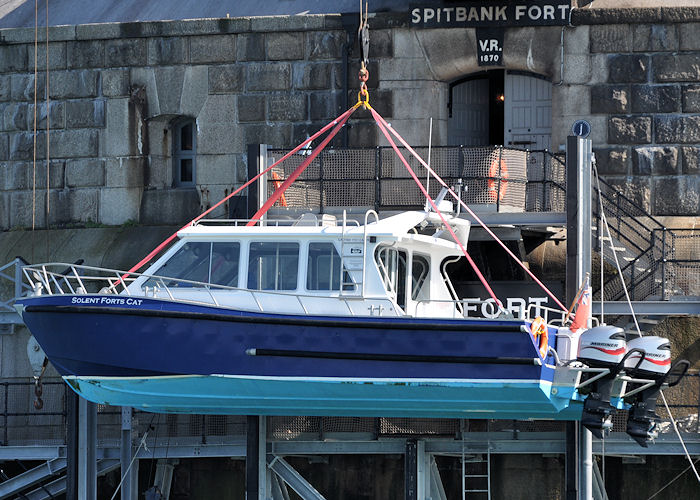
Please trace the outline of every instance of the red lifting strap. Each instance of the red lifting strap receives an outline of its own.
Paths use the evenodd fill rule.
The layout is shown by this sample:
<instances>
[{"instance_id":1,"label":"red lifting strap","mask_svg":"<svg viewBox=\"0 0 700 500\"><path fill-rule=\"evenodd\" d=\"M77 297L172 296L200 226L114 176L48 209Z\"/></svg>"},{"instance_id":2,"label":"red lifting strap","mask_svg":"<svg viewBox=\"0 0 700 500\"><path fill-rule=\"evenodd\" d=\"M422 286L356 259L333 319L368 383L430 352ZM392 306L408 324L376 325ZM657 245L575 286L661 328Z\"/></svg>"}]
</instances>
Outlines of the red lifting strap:
<instances>
[{"instance_id":1,"label":"red lifting strap","mask_svg":"<svg viewBox=\"0 0 700 500\"><path fill-rule=\"evenodd\" d=\"M372 113L378 124L383 124L401 143L427 170L442 186L446 188L450 194L486 231L525 271L562 310L566 312L567 308L561 302L527 267L493 232L473 211L427 164L399 134L392 128L388 124L378 113Z\"/></svg>"},{"instance_id":2,"label":"red lifting strap","mask_svg":"<svg viewBox=\"0 0 700 500\"><path fill-rule=\"evenodd\" d=\"M178 232L190 226L201 219L235 195L242 191L278 165L305 147L340 121L344 123L347 119L358 106L355 105L308 138L269 167L264 170L228 195L220 201L199 215L183 226L160 244L146 256L129 270L126 274L120 277L120 281L126 279L130 273L136 272L161 251L177 237Z\"/></svg>"},{"instance_id":3,"label":"red lifting strap","mask_svg":"<svg viewBox=\"0 0 700 500\"><path fill-rule=\"evenodd\" d=\"M371 112L378 126L404 165L407 170L422 192L430 204L433 209L439 216L448 231L461 250L484 287L491 297L496 303L500 309L504 309L502 303L496 296L483 275L458 238L450 225L446 220L425 188L421 183L396 145L387 131L388 125L374 109L370 107Z\"/></svg>"},{"instance_id":4,"label":"red lifting strap","mask_svg":"<svg viewBox=\"0 0 700 500\"><path fill-rule=\"evenodd\" d=\"M276 189L272 195L256 213L248 223L247 226L251 226L257 224L261 218L274 204L283 194L285 191L311 163L326 146L343 126L353 112L357 109L357 105L352 107L332 123L337 123L336 127L326 137L288 178L284 181L280 187Z\"/></svg>"}]
</instances>

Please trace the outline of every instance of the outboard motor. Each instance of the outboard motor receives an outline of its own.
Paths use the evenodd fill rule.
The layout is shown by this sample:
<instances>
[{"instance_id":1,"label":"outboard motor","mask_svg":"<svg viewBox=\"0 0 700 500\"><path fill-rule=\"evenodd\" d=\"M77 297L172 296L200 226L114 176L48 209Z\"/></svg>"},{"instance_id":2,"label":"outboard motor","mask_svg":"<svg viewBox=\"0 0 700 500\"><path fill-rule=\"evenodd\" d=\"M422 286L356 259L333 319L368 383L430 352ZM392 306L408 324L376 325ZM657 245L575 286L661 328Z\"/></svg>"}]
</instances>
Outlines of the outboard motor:
<instances>
[{"instance_id":1,"label":"outboard motor","mask_svg":"<svg viewBox=\"0 0 700 500\"><path fill-rule=\"evenodd\" d=\"M632 406L629 412L626 432L643 447L647 447L648 443L658 436L657 424L660 418L655 412L657 399L662 386L673 372L678 374L676 380L668 384L669 388L678 384L690 366L689 362L685 360L678 360L671 366L671 345L667 339L655 336L648 336L632 339L627 343L631 354L625 361L625 370L631 377L652 380L654 384L624 399Z\"/></svg>"},{"instance_id":2,"label":"outboard motor","mask_svg":"<svg viewBox=\"0 0 700 500\"><path fill-rule=\"evenodd\" d=\"M588 395L584 402L584 407L582 415L582 424L592 432L596 437L601 438L604 432L612 428L612 415L615 409L610 403L611 392L615 378L624 365L627 346L625 334L622 328L609 325L603 325L586 330L579 339L578 360L593 368L608 368L610 373L581 388L579 392ZM588 379L596 375L590 374L583 374Z\"/></svg>"}]
</instances>

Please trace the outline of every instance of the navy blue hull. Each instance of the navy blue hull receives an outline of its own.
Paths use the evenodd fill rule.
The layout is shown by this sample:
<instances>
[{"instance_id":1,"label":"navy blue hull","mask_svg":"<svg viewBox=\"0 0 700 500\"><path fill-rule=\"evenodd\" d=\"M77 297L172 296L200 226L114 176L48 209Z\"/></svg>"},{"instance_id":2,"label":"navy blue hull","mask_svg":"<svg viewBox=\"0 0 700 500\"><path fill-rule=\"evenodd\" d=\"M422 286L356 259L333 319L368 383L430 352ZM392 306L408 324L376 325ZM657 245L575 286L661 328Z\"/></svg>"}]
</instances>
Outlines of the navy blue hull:
<instances>
[{"instance_id":1,"label":"navy blue hull","mask_svg":"<svg viewBox=\"0 0 700 500\"><path fill-rule=\"evenodd\" d=\"M139 407L133 396L114 401L115 394L126 394L149 379L169 380L169 376L225 376L222 380L235 380L239 390L242 380L258 381L252 386L260 389L260 402L265 400L266 387L275 386L275 394L283 394L285 390L278 382L289 381L303 393L303 379L334 382L332 397L338 401L346 383L349 397L359 384L383 383L396 388L395 398L401 400L401 385L431 381L433 395L438 387L478 387L482 399L484 387L527 387L538 394L538 415L555 414L569 404L550 394L554 370L540 361L537 348L522 321L302 316L265 314L155 299L101 296L54 296L21 299L25 322L59 372L72 380L89 380L106 390L109 380L120 380L109 394L86 390L92 400ZM177 411L177 399L184 400L182 393L163 396L153 411ZM498 406L500 398L495 396L484 402L482 411L488 413ZM296 407L292 404L285 410L292 414L309 414L308 406ZM214 394L207 404L206 412L217 412ZM189 403L178 411L197 412L197 403ZM458 399L469 400L469 393L452 392ZM221 413L237 413L236 407L229 404ZM506 391L510 405L521 399ZM314 390L322 394L315 399L324 398L321 384ZM405 391L412 399L414 407L416 392ZM169 391L173 391L174 383L168 382ZM373 412L363 407L362 415ZM218 383L216 391L226 392ZM80 383L71 386L80 392ZM510 412L518 412L515 404Z\"/></svg>"}]
</instances>

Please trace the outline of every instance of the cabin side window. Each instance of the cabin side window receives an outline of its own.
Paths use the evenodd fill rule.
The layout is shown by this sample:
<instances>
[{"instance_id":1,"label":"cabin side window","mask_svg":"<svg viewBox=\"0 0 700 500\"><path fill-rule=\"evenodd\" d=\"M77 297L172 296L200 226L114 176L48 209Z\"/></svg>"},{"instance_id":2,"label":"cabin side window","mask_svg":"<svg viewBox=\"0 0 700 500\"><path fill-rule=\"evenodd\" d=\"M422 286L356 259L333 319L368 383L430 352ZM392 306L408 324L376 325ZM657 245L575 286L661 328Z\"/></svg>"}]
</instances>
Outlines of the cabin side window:
<instances>
[{"instance_id":1,"label":"cabin side window","mask_svg":"<svg viewBox=\"0 0 700 500\"><path fill-rule=\"evenodd\" d=\"M389 295L395 297L398 306L405 309L406 305L406 260L407 255L405 251L387 247L381 247L377 250L376 259L382 280Z\"/></svg>"},{"instance_id":2,"label":"cabin side window","mask_svg":"<svg viewBox=\"0 0 700 500\"><path fill-rule=\"evenodd\" d=\"M299 257L299 243L261 242L251 242L249 252L248 279L248 288L256 290L296 290L297 284Z\"/></svg>"},{"instance_id":3,"label":"cabin side window","mask_svg":"<svg viewBox=\"0 0 700 500\"><path fill-rule=\"evenodd\" d=\"M240 246L239 242L212 243L208 242L188 242L183 245L172 257L153 273L159 278L149 278L142 286L193 287L198 285L189 281L237 287Z\"/></svg>"},{"instance_id":4,"label":"cabin side window","mask_svg":"<svg viewBox=\"0 0 700 500\"><path fill-rule=\"evenodd\" d=\"M341 270L341 258L335 247L332 243L313 243L309 243L308 254L306 286L307 290L320 291L340 290ZM355 286L347 270L343 269L343 290L354 290Z\"/></svg>"},{"instance_id":5,"label":"cabin side window","mask_svg":"<svg viewBox=\"0 0 700 500\"><path fill-rule=\"evenodd\" d=\"M212 244L212 252L209 275L209 283L231 287L238 287L239 266L240 254L240 243L236 242L216 242Z\"/></svg>"},{"instance_id":6,"label":"cabin side window","mask_svg":"<svg viewBox=\"0 0 700 500\"><path fill-rule=\"evenodd\" d=\"M430 277L429 258L425 256L417 254L413 254L412 265L412 283L411 298L415 301L425 300L429 299L430 295L429 285L430 281Z\"/></svg>"}]
</instances>

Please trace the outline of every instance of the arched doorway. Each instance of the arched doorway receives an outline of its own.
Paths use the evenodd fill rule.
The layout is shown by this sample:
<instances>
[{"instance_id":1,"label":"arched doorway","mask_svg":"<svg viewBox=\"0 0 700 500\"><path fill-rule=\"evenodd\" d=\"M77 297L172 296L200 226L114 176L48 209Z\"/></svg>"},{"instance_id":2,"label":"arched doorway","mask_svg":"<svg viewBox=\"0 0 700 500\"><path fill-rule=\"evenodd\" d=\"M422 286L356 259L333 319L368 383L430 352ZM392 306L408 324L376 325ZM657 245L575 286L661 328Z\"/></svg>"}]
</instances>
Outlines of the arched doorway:
<instances>
[{"instance_id":1,"label":"arched doorway","mask_svg":"<svg viewBox=\"0 0 700 500\"><path fill-rule=\"evenodd\" d=\"M471 75L450 85L448 129L448 144L471 146L494 144L500 144L510 147L534 150L551 149L551 82L538 75L518 71L492 70Z\"/></svg>"}]
</instances>

